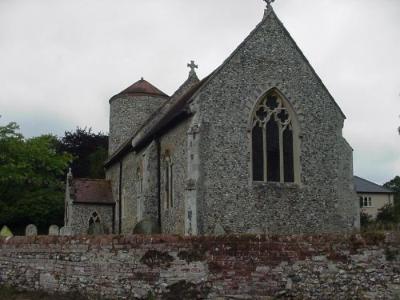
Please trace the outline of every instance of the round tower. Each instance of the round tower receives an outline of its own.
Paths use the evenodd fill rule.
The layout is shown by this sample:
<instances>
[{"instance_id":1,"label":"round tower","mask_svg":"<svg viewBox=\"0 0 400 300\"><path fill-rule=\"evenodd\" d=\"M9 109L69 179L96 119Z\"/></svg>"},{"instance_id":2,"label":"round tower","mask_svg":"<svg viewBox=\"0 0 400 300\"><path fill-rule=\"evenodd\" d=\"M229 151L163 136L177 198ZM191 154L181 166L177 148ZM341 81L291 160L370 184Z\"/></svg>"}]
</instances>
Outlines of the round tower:
<instances>
[{"instance_id":1,"label":"round tower","mask_svg":"<svg viewBox=\"0 0 400 300\"><path fill-rule=\"evenodd\" d=\"M129 87L110 99L110 118L109 149L109 155L113 154L125 141L138 131L148 118L166 102L170 97L142 78L142 79L133 84Z\"/></svg>"}]
</instances>

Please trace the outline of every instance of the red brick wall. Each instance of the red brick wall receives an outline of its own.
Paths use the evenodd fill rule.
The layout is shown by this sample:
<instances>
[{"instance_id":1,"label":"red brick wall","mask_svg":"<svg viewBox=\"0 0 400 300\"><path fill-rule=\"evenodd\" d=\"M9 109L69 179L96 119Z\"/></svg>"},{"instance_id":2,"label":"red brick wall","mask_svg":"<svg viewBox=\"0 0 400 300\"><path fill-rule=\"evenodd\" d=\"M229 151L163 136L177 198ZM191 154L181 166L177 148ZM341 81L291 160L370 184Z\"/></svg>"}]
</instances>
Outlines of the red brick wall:
<instances>
[{"instance_id":1,"label":"red brick wall","mask_svg":"<svg viewBox=\"0 0 400 300\"><path fill-rule=\"evenodd\" d=\"M400 235L392 234L379 234L366 235L282 236L241 236L184 238L175 236L124 236L68 237L43 236L37 237L16 237L9 239L0 239L0 284L12 284L22 289L56 291L63 292L76 290L84 294L94 294L115 298L147 299L150 294L162 299L224 299L238 297L242 299L265 299L269 297L326 299L335 298L394 297L400 287L400 271L399 256Z\"/></svg>"}]
</instances>

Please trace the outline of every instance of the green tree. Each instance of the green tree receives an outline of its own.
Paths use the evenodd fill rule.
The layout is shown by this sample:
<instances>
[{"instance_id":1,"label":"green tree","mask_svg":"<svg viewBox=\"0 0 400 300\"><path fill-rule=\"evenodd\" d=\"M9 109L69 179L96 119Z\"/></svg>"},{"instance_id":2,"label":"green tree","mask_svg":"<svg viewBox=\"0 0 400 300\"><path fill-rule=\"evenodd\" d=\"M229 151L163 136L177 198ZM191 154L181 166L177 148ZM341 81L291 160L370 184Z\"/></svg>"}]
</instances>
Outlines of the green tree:
<instances>
[{"instance_id":1,"label":"green tree","mask_svg":"<svg viewBox=\"0 0 400 300\"><path fill-rule=\"evenodd\" d=\"M400 221L400 177L398 176L397 176L385 184L384 183L384 187L391 189L394 193L394 204L385 205L384 207L379 210L376 221L381 224L385 225L398 224Z\"/></svg>"},{"instance_id":2,"label":"green tree","mask_svg":"<svg viewBox=\"0 0 400 300\"><path fill-rule=\"evenodd\" d=\"M374 222L373 218L368 214L363 211L361 211L360 214L360 223L362 228L365 228L373 224Z\"/></svg>"},{"instance_id":3,"label":"green tree","mask_svg":"<svg viewBox=\"0 0 400 300\"><path fill-rule=\"evenodd\" d=\"M400 176L395 176L395 178L384 184L384 188L385 187L392 190L394 193L394 203L396 207L396 208L400 208Z\"/></svg>"},{"instance_id":4,"label":"green tree","mask_svg":"<svg viewBox=\"0 0 400 300\"><path fill-rule=\"evenodd\" d=\"M59 153L67 152L71 154L74 158L71 166L74 176L84 178L104 178L105 176L103 165L107 158L108 140L108 136L100 132L98 133L93 133L91 129L83 128L78 127L75 132L65 132L65 136L60 139L57 149Z\"/></svg>"},{"instance_id":5,"label":"green tree","mask_svg":"<svg viewBox=\"0 0 400 300\"><path fill-rule=\"evenodd\" d=\"M25 226L32 223L38 226L40 231L45 231L50 224L62 225L63 221L64 201L64 185L62 179L72 156L66 153L60 154L56 152L57 138L51 135L47 135L26 139L18 132L19 128L16 123L11 123L5 126L0 126L0 225L8 225L14 232L22 233Z\"/></svg>"},{"instance_id":6,"label":"green tree","mask_svg":"<svg viewBox=\"0 0 400 300\"><path fill-rule=\"evenodd\" d=\"M392 224L397 224L400 220L400 216L397 212L394 205L390 204L388 204L386 205L380 209L379 209L376 220L379 223L387 225Z\"/></svg>"}]
</instances>

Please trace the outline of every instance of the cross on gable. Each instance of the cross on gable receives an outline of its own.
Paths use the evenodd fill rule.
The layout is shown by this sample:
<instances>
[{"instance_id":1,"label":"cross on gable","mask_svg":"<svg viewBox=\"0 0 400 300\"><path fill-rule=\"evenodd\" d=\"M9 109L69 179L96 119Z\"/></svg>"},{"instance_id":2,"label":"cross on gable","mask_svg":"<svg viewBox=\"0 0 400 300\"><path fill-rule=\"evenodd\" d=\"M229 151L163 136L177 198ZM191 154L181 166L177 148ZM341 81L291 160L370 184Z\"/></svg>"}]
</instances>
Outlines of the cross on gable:
<instances>
[{"instance_id":1,"label":"cross on gable","mask_svg":"<svg viewBox=\"0 0 400 300\"><path fill-rule=\"evenodd\" d=\"M198 67L192 59L189 65L188 63L187 66L192 70L189 72L195 72L195 69L199 68Z\"/></svg>"},{"instance_id":2,"label":"cross on gable","mask_svg":"<svg viewBox=\"0 0 400 300\"><path fill-rule=\"evenodd\" d=\"M268 8L275 0L264 0L267 4Z\"/></svg>"}]
</instances>

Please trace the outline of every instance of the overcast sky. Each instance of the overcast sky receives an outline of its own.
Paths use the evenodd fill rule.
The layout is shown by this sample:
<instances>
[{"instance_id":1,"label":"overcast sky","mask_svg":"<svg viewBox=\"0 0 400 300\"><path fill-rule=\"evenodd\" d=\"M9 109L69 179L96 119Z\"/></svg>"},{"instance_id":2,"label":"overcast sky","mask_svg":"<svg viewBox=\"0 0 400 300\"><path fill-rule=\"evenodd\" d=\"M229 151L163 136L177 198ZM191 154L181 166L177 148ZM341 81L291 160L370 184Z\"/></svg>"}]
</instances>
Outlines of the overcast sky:
<instances>
[{"instance_id":1,"label":"overcast sky","mask_svg":"<svg viewBox=\"0 0 400 300\"><path fill-rule=\"evenodd\" d=\"M134 82L142 76L170 95L186 78L188 73L186 65L193 58L199 65L198 75L203 78L220 65L223 61L250 32L262 18L265 3L261 0L70 0L0 0L0 104L1 126L13 120L20 124L22 133L28 137L48 133L60 135L79 126L90 126L96 131L108 132L108 99ZM382 184L400 173L400 136L395 132L400 122L400 0L277 0L274 4L275 11L324 82L346 115L344 135L354 149L354 166L356 174Z\"/></svg>"}]
</instances>

